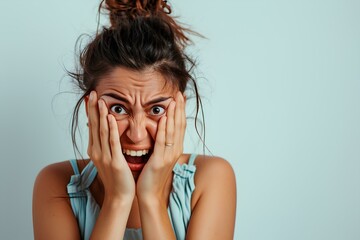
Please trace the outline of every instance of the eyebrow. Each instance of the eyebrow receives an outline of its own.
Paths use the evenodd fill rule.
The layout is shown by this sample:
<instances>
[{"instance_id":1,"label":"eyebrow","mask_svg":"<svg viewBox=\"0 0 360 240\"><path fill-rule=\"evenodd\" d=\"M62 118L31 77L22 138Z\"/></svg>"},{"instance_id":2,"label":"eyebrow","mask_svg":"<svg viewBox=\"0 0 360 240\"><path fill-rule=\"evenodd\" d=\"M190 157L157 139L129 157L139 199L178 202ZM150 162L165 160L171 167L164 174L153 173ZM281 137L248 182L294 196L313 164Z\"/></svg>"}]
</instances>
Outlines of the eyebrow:
<instances>
[{"instance_id":1,"label":"eyebrow","mask_svg":"<svg viewBox=\"0 0 360 240\"><path fill-rule=\"evenodd\" d=\"M173 97L171 97L171 96L169 97L162 97L156 98L144 104L144 106L147 106L162 102L167 100ZM120 101L122 101L128 104L130 104L130 102L125 98L114 93L107 93L103 94L103 96L107 96L111 97Z\"/></svg>"}]
</instances>

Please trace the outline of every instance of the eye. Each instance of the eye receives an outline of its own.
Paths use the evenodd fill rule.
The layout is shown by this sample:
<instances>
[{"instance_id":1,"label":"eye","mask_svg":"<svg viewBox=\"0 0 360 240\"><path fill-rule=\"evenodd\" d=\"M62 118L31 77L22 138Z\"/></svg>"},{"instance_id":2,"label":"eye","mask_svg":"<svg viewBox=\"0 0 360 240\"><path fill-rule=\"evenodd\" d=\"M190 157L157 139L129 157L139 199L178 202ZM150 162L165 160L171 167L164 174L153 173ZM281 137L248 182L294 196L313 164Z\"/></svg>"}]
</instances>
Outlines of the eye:
<instances>
[{"instance_id":1,"label":"eye","mask_svg":"<svg viewBox=\"0 0 360 240\"><path fill-rule=\"evenodd\" d=\"M163 107L159 106L155 106L153 107L152 107L150 111L150 115L162 115L165 111L165 109Z\"/></svg>"},{"instance_id":2,"label":"eye","mask_svg":"<svg viewBox=\"0 0 360 240\"><path fill-rule=\"evenodd\" d=\"M122 105L116 104L118 105L113 105L110 109L111 111L117 114L122 115L127 114L126 110L125 109Z\"/></svg>"}]
</instances>

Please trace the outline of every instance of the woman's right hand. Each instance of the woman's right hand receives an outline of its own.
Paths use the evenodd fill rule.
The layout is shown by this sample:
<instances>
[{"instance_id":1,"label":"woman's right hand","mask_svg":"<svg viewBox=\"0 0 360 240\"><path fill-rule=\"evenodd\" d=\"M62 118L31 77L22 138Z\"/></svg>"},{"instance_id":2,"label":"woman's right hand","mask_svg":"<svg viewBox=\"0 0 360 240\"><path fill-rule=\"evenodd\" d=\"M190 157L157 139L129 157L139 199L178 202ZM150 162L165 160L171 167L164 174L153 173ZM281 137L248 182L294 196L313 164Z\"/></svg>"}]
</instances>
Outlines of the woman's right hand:
<instances>
[{"instance_id":1,"label":"woman's right hand","mask_svg":"<svg viewBox=\"0 0 360 240\"><path fill-rule=\"evenodd\" d=\"M92 91L89 98L88 105L89 137L89 143L87 152L97 169L105 190L104 202L111 201L132 201L135 195L135 182L131 171L127 164L122 152L118 130L117 123L113 115L109 114L108 109L103 99L98 99L96 91Z\"/></svg>"}]
</instances>

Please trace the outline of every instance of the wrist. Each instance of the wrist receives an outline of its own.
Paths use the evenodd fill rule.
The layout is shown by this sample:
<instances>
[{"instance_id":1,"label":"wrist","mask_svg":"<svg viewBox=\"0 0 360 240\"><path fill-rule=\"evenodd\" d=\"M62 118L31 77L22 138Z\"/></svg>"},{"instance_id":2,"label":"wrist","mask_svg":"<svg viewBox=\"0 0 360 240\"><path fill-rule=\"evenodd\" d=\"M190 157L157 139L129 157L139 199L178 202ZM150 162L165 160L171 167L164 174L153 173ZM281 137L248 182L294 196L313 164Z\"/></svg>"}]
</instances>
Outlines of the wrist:
<instances>
[{"instance_id":1,"label":"wrist","mask_svg":"<svg viewBox=\"0 0 360 240\"><path fill-rule=\"evenodd\" d=\"M146 209L150 208L153 209L162 209L162 208L166 209L167 207L167 202L160 198L156 196L137 196L138 200L139 208Z\"/></svg>"},{"instance_id":2,"label":"wrist","mask_svg":"<svg viewBox=\"0 0 360 240\"><path fill-rule=\"evenodd\" d=\"M103 204L103 206L106 206L113 209L120 208L129 207L131 208L134 198L135 197L129 197L131 196L125 197L113 197L107 196L105 193Z\"/></svg>"}]
</instances>

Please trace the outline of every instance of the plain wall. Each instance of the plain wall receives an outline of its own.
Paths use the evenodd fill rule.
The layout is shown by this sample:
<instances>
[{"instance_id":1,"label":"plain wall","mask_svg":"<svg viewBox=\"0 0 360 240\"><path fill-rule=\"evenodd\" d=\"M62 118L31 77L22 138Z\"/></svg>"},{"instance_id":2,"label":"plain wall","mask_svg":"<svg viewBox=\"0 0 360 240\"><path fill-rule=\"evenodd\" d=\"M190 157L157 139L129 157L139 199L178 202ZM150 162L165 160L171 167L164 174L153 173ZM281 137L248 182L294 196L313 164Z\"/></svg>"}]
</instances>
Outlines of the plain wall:
<instances>
[{"instance_id":1,"label":"plain wall","mask_svg":"<svg viewBox=\"0 0 360 240\"><path fill-rule=\"evenodd\" d=\"M268 239L280 240L299 239L355 240L360 238L360 13L360 1L352 0L255 0L199 1L181 0L173 3L174 13L180 16L180 20L208 38L193 38L195 45L188 50L199 62L197 75L204 97L207 145L213 154L224 157L231 163L236 174L238 199L235 239L259 240ZM76 94L59 92L74 91L70 79L66 77L64 68L73 69L75 40L82 33L93 33L96 28L96 13L98 1L71 0L0 1L0 31L0 136L1 172L0 239L33 239L31 209L33 183L39 170L48 164L74 158L70 135L70 117L76 98ZM187 140L186 149L192 151L192 142Z\"/></svg>"}]
</instances>

